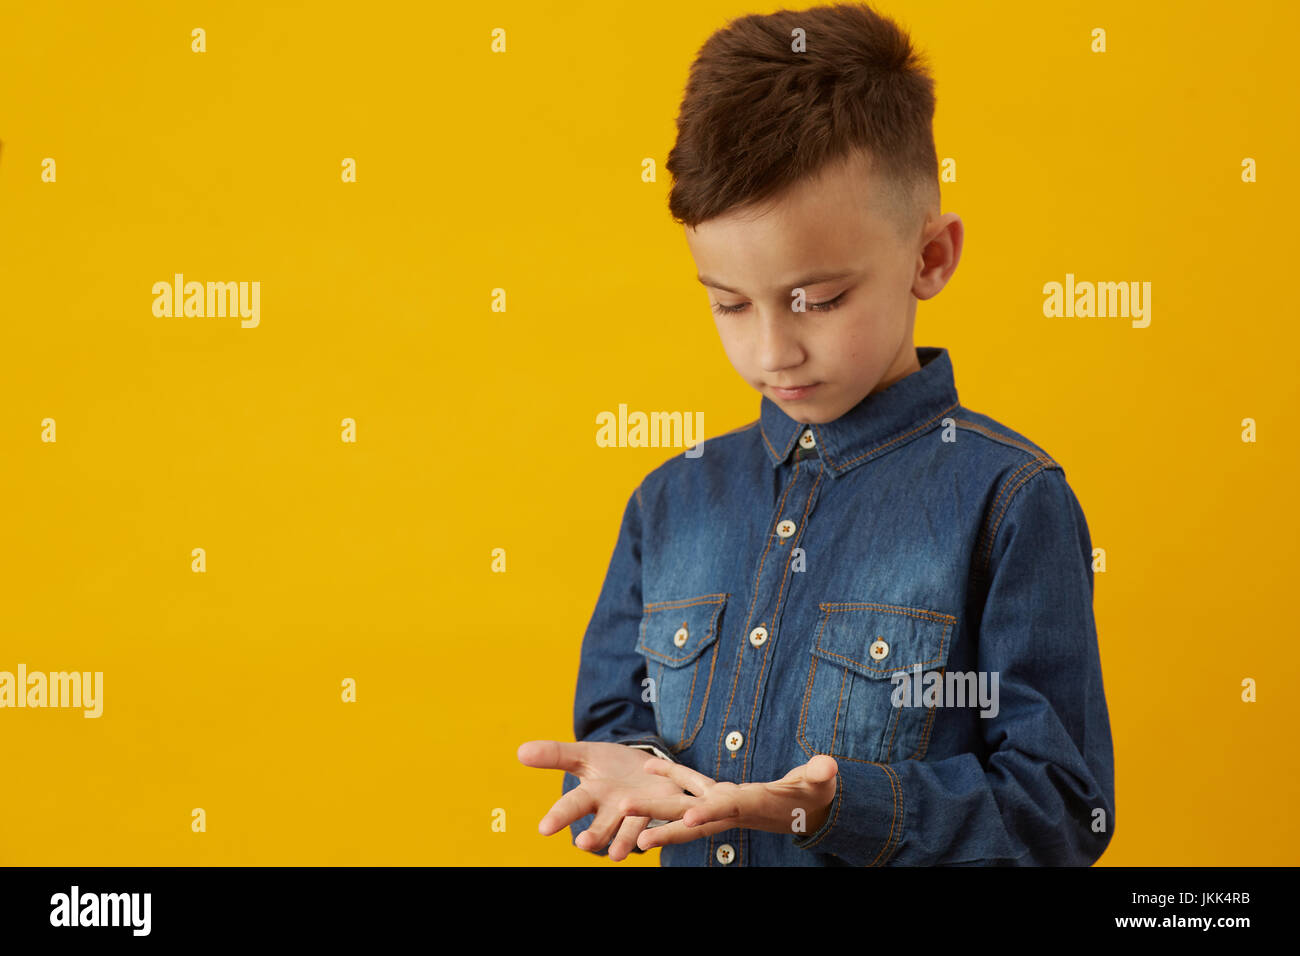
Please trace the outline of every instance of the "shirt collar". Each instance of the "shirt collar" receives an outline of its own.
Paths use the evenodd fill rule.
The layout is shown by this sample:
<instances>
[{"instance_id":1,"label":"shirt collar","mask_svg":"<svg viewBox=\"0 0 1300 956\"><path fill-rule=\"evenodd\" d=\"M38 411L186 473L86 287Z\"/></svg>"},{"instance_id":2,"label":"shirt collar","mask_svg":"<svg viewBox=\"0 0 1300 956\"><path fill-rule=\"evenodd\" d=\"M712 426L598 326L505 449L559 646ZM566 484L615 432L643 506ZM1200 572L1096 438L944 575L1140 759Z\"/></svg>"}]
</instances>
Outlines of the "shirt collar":
<instances>
[{"instance_id":1,"label":"shirt collar","mask_svg":"<svg viewBox=\"0 0 1300 956\"><path fill-rule=\"evenodd\" d=\"M822 424L806 424L795 421L767 396L761 396L760 430L772 464L777 467L788 459L799 437L807 429L812 429L818 452L833 475L840 475L919 436L959 406L948 349L932 347L915 347L921 368L897 381L882 391L869 395L838 419Z\"/></svg>"}]
</instances>

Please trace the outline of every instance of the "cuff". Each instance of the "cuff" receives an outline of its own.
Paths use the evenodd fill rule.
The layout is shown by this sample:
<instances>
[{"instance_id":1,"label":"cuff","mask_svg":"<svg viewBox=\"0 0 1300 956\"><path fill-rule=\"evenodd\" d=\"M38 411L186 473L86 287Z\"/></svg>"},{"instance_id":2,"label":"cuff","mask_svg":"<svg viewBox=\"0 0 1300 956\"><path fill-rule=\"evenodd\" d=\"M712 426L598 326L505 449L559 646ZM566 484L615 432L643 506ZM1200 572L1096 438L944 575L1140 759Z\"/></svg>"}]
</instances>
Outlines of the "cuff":
<instances>
[{"instance_id":1,"label":"cuff","mask_svg":"<svg viewBox=\"0 0 1300 956\"><path fill-rule=\"evenodd\" d=\"M882 866L892 858L901 843L905 814L904 794L898 775L889 765L837 760L836 789L825 823L815 832L795 839L794 847L820 853L831 853L853 866Z\"/></svg>"},{"instance_id":2,"label":"cuff","mask_svg":"<svg viewBox=\"0 0 1300 956\"><path fill-rule=\"evenodd\" d=\"M657 757L674 762L673 758L653 744L645 743L633 743L626 745L636 749L641 749L653 752Z\"/></svg>"}]
</instances>

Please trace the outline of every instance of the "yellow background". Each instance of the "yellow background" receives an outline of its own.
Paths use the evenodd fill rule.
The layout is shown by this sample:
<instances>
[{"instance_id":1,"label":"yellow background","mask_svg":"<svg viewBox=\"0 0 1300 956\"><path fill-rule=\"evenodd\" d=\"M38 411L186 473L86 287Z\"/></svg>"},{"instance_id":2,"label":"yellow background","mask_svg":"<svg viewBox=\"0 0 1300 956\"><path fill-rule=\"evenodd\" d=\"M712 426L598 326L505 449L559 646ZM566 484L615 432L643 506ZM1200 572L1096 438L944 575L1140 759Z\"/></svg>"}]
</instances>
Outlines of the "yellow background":
<instances>
[{"instance_id":1,"label":"yellow background","mask_svg":"<svg viewBox=\"0 0 1300 956\"><path fill-rule=\"evenodd\" d=\"M519 766L514 751L526 739L569 739L577 656L629 493L669 450L597 448L595 414L629 408L703 410L707 436L753 421L760 401L727 364L682 234L666 210L676 109L694 51L725 19L777 4L678 3L5 3L0 18L0 466L0 669L104 671L104 717L54 710L0 710L0 864L608 864L535 827L560 790L560 773ZM916 344L949 348L962 403L1027 435L1061 462L1108 562L1094 599L1115 745L1118 828L1101 864L1300 864L1296 761L1297 311L1289 281L1296 254L1295 4L888 2L935 67L937 152L958 162L942 198L968 230L961 265L946 291L919 307ZM237 319L155 318L151 285L178 272L198 281L261 281L261 327L243 330ZM1044 318L1042 285L1070 272L1081 281L1151 281L1153 320ZM358 703L340 703L342 678L358 680ZM358 444L340 442L342 418L357 419ZM1090 53L1092 28L1107 29L1108 53ZM357 158L358 183L340 182L342 158ZM1258 681L1258 703L1240 702L1242 677ZM1258 161L1258 183L1240 182L1242 158ZM56 158L57 184L40 182L42 158ZM1258 421L1258 443L1240 441L1242 418ZM489 571L494 547L507 548L507 573ZM57 419L57 444L39 440L44 417ZM190 52L194 26L207 29L207 53ZM494 27L507 29L507 53L489 51ZM191 572L192 548L207 549L207 573ZM658 182L641 182L642 158L658 161ZM191 832L191 808L207 810L207 832ZM507 289L508 312L489 309L495 287Z\"/></svg>"}]
</instances>

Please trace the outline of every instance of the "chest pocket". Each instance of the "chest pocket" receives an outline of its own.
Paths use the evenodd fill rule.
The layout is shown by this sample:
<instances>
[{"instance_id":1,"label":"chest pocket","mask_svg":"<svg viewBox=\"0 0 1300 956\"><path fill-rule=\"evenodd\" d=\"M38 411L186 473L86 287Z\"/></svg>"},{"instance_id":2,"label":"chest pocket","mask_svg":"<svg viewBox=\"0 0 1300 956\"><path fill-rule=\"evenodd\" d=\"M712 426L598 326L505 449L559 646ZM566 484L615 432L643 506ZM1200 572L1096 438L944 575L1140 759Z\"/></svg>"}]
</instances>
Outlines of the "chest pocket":
<instances>
[{"instance_id":1,"label":"chest pocket","mask_svg":"<svg viewBox=\"0 0 1300 956\"><path fill-rule=\"evenodd\" d=\"M637 651L646 658L647 675L654 683L648 686L655 711L658 734L677 753L691 745L702 724L709 698L719 650L718 634L728 594L719 593L644 605Z\"/></svg>"},{"instance_id":2,"label":"chest pocket","mask_svg":"<svg viewBox=\"0 0 1300 956\"><path fill-rule=\"evenodd\" d=\"M811 650L809 671L796 732L798 742L809 755L820 753L855 761L886 763L925 755L934 718L934 706L914 705L912 685L927 672L944 670L957 620L951 615L919 608L869 603L823 603ZM891 678L904 671L910 678L904 686Z\"/></svg>"}]
</instances>

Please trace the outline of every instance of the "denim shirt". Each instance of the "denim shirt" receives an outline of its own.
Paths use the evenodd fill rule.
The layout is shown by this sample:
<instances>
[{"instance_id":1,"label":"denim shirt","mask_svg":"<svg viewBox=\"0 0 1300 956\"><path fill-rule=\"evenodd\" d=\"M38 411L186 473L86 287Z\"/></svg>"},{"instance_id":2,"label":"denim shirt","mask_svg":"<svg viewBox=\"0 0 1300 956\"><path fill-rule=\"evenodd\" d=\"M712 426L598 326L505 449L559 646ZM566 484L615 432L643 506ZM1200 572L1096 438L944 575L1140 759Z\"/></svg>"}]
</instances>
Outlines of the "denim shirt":
<instances>
[{"instance_id":1,"label":"denim shirt","mask_svg":"<svg viewBox=\"0 0 1300 956\"><path fill-rule=\"evenodd\" d=\"M839 766L826 823L812 833L793 820L789 834L736 828L661 848L661 866L1089 865L1101 855L1114 829L1113 751L1093 613L1092 547L1085 517L1060 465L1027 438L959 403L947 349L918 347L919 368L827 424L801 425L763 396L757 421L706 441L700 457L676 456L649 473L628 499L608 571L582 644L574 705L574 738L651 748L720 782L774 781L816 754L831 754ZM961 676L967 699L943 694L949 671ZM570 827L573 837L591 825L590 813ZM580 784L565 772L562 793ZM979 679L990 694L976 700Z\"/></svg>"}]
</instances>

